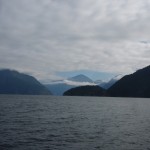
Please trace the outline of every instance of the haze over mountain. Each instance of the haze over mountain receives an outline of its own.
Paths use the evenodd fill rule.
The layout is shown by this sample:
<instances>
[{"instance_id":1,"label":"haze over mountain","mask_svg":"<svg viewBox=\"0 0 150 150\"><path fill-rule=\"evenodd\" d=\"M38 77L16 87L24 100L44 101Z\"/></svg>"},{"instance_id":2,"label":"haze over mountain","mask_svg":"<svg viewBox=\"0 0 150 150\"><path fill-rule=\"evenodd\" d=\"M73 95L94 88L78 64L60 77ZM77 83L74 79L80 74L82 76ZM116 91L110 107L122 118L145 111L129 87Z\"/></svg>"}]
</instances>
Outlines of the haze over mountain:
<instances>
[{"instance_id":1,"label":"haze over mountain","mask_svg":"<svg viewBox=\"0 0 150 150\"><path fill-rule=\"evenodd\" d=\"M65 83L55 83L57 84L53 83L55 84L45 84L45 88L46 86L48 90L49 89L52 93L53 95L58 96L62 96L64 92L74 87L77 87L73 85L69 85Z\"/></svg>"},{"instance_id":2,"label":"haze over mountain","mask_svg":"<svg viewBox=\"0 0 150 150\"><path fill-rule=\"evenodd\" d=\"M102 81L98 83L99 86L105 89L108 89L113 85L124 76L122 75L118 75L116 76L111 79L107 81Z\"/></svg>"},{"instance_id":3,"label":"haze over mountain","mask_svg":"<svg viewBox=\"0 0 150 150\"><path fill-rule=\"evenodd\" d=\"M88 77L84 75L81 74L70 78L68 78L69 81L82 82L93 83L92 79L91 79Z\"/></svg>"},{"instance_id":4,"label":"haze over mountain","mask_svg":"<svg viewBox=\"0 0 150 150\"><path fill-rule=\"evenodd\" d=\"M33 77L22 73L20 73L16 71L7 69L2 69L4 70L0 70L0 94L20 94L37 95L49 95L52 93L46 88L38 81Z\"/></svg>"},{"instance_id":5,"label":"haze over mountain","mask_svg":"<svg viewBox=\"0 0 150 150\"><path fill-rule=\"evenodd\" d=\"M125 76L113 85L108 91L109 96L120 97L145 97L150 98L150 66L148 66L144 68L139 70L132 74L128 75Z\"/></svg>"},{"instance_id":6,"label":"haze over mountain","mask_svg":"<svg viewBox=\"0 0 150 150\"><path fill-rule=\"evenodd\" d=\"M148 66L144 68L139 70L134 73L123 77L120 75L113 78L107 83L100 80L94 83L91 79L84 75L78 75L74 77L66 79L67 80L61 80L45 85L47 87L45 87L38 81L33 77L32 76L17 72L17 71L6 69L0 70L0 94L51 94L50 90L55 95L63 95L63 93L65 93L64 95L72 95L97 96L103 96L126 97L150 97L150 66ZM106 86L111 86L108 90L104 90L104 89L99 86L102 85L103 83L104 88L107 89ZM98 89L97 83L99 87ZM74 89L76 90L71 90ZM100 92L99 94L97 93Z\"/></svg>"},{"instance_id":7,"label":"haze over mountain","mask_svg":"<svg viewBox=\"0 0 150 150\"><path fill-rule=\"evenodd\" d=\"M63 95L64 92L74 87L89 85L96 85L91 79L84 75L81 74L64 80L55 81L54 83L54 81L49 84L45 84L45 86L53 93L51 94L59 96Z\"/></svg>"},{"instance_id":8,"label":"haze over mountain","mask_svg":"<svg viewBox=\"0 0 150 150\"><path fill-rule=\"evenodd\" d=\"M89 96L91 95L98 96L102 95L100 96L125 97L137 97L150 98L150 66L148 66L144 68L139 70L132 74L122 77L122 75L117 76L110 80L107 84L112 83L113 85L101 95L102 94L100 91L100 95L98 95L97 90L94 86L89 88L81 86L77 88L73 88L65 92L64 95L68 95L73 96L77 95L84 96ZM100 80L96 83L102 84L102 82ZM91 92L90 90L92 90L92 94Z\"/></svg>"},{"instance_id":9,"label":"haze over mountain","mask_svg":"<svg viewBox=\"0 0 150 150\"><path fill-rule=\"evenodd\" d=\"M45 85L52 93L54 95L60 96L63 95L64 92L72 88L77 87L89 85L97 85L102 88L107 89L112 86L115 82L117 82L121 76L116 76L111 79L107 81L104 81L100 80L94 81L88 77L82 74L78 75L64 80L57 80Z\"/></svg>"}]
</instances>

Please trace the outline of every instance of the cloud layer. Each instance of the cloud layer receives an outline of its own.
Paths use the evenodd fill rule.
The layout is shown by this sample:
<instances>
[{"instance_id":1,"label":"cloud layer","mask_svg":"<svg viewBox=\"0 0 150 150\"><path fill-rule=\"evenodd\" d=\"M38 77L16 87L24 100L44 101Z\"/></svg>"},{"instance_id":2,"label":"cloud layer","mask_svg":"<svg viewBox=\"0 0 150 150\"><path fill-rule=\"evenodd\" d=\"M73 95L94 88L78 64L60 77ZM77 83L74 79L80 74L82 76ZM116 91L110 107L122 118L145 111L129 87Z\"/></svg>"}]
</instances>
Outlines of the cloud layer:
<instances>
[{"instance_id":1,"label":"cloud layer","mask_svg":"<svg viewBox=\"0 0 150 150\"><path fill-rule=\"evenodd\" d=\"M0 0L0 21L1 19L0 28L0 68L10 68L15 69L32 74L39 79L53 79L57 78L55 72L61 71L86 70L95 70L104 72L121 73L129 73L137 69L150 64L150 32L149 28L150 24L150 2L146 0L99 0L95 1L91 0L46 0L42 1L34 0L14 0L8 1L4 0Z\"/></svg>"}]
</instances>

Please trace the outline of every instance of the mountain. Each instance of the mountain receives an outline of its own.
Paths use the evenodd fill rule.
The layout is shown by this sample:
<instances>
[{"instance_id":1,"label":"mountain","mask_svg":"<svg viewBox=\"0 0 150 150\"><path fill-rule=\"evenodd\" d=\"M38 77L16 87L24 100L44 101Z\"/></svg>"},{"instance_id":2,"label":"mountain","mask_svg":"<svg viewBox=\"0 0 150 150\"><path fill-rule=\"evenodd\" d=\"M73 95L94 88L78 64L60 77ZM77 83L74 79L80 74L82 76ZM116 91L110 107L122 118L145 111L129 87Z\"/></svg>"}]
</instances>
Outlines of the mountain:
<instances>
[{"instance_id":1,"label":"mountain","mask_svg":"<svg viewBox=\"0 0 150 150\"><path fill-rule=\"evenodd\" d=\"M67 91L62 95L66 96L104 96L105 94L105 90L98 86L79 86L81 87L76 87L71 89Z\"/></svg>"},{"instance_id":2,"label":"mountain","mask_svg":"<svg viewBox=\"0 0 150 150\"><path fill-rule=\"evenodd\" d=\"M16 71L7 69L2 69L4 70L0 70L0 94L21 94L38 95L48 95L52 93L47 89L38 81L33 77L22 73L20 73Z\"/></svg>"},{"instance_id":3,"label":"mountain","mask_svg":"<svg viewBox=\"0 0 150 150\"><path fill-rule=\"evenodd\" d=\"M93 82L97 85L99 85L105 82L101 80L97 80Z\"/></svg>"},{"instance_id":4,"label":"mountain","mask_svg":"<svg viewBox=\"0 0 150 150\"><path fill-rule=\"evenodd\" d=\"M70 78L68 78L68 80L78 82L86 82L93 83L93 81L91 79L84 75L81 74Z\"/></svg>"},{"instance_id":5,"label":"mountain","mask_svg":"<svg viewBox=\"0 0 150 150\"><path fill-rule=\"evenodd\" d=\"M100 82L98 85L103 88L107 90L108 89L113 85L120 79L124 76L122 75L118 75L116 76L108 81L109 82Z\"/></svg>"},{"instance_id":6,"label":"mountain","mask_svg":"<svg viewBox=\"0 0 150 150\"><path fill-rule=\"evenodd\" d=\"M54 82L54 81L49 84L45 84L46 87L51 91L53 95L59 96L63 95L64 92L72 88L80 86L91 85L95 85L91 79L84 75L79 75L72 77L65 80L62 80Z\"/></svg>"},{"instance_id":7,"label":"mountain","mask_svg":"<svg viewBox=\"0 0 150 150\"><path fill-rule=\"evenodd\" d=\"M150 98L150 66L148 66L144 68L139 70L132 74L128 75L127 75L122 78L111 87L108 90L109 97L110 96L119 97L145 97Z\"/></svg>"},{"instance_id":8,"label":"mountain","mask_svg":"<svg viewBox=\"0 0 150 150\"><path fill-rule=\"evenodd\" d=\"M58 83L56 84L45 84L45 85L47 88L48 89L52 92L53 95L59 96L63 95L64 92L74 87L76 87L76 86L65 84L67 83Z\"/></svg>"}]
</instances>

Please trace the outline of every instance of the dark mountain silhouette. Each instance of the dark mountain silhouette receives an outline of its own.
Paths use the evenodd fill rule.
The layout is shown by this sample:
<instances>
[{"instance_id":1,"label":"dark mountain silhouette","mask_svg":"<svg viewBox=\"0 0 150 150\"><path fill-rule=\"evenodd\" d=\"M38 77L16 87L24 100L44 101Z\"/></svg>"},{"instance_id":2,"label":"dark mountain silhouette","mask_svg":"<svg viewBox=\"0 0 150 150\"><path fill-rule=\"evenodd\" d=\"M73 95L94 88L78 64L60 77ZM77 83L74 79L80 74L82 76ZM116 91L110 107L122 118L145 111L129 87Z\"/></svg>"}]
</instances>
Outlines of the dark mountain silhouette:
<instances>
[{"instance_id":1,"label":"dark mountain silhouette","mask_svg":"<svg viewBox=\"0 0 150 150\"><path fill-rule=\"evenodd\" d=\"M47 89L39 82L33 77L19 72L7 69L2 69L4 70L0 70L0 94L22 94L37 95L41 95L39 94L46 95L44 94L48 95L52 93Z\"/></svg>"},{"instance_id":2,"label":"dark mountain silhouette","mask_svg":"<svg viewBox=\"0 0 150 150\"><path fill-rule=\"evenodd\" d=\"M139 97L150 98L150 66L148 66L144 68L139 70L134 73L133 74L124 76L124 77L117 82L111 87L109 88L107 92L109 96L118 97Z\"/></svg>"},{"instance_id":3,"label":"dark mountain silhouette","mask_svg":"<svg viewBox=\"0 0 150 150\"><path fill-rule=\"evenodd\" d=\"M98 86L79 86L81 87L76 87L71 89L67 91L62 95L66 96L104 96L105 94L105 90Z\"/></svg>"}]
</instances>

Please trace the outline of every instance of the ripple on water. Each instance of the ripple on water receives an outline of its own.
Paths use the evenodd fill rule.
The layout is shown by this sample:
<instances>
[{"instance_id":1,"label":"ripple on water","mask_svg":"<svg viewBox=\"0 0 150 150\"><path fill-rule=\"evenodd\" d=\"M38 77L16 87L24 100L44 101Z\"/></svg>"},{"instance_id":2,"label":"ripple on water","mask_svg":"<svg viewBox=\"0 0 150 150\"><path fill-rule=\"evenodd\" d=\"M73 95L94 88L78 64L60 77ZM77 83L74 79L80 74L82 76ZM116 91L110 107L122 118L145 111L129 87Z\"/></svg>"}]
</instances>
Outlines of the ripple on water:
<instances>
[{"instance_id":1,"label":"ripple on water","mask_svg":"<svg viewBox=\"0 0 150 150\"><path fill-rule=\"evenodd\" d=\"M150 99L132 99L87 97L63 97L41 96L0 96L0 150L42 150L61 150L78 150L76 149L85 150L112 150L116 149L121 150L137 150L150 149L150 118L149 120L150 112Z\"/></svg>"}]
</instances>

